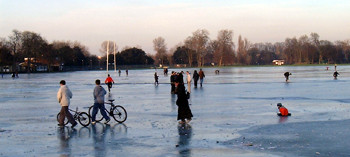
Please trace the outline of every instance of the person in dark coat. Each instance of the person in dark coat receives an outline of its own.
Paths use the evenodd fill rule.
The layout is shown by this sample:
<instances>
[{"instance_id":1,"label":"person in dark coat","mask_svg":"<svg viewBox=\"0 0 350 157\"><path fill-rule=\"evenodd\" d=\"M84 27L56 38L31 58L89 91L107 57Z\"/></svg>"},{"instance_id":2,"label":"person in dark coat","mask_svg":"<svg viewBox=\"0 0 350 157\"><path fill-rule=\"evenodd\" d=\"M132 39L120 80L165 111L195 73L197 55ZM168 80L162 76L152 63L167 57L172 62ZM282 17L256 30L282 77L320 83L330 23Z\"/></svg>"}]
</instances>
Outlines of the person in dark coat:
<instances>
[{"instance_id":1,"label":"person in dark coat","mask_svg":"<svg viewBox=\"0 0 350 157\"><path fill-rule=\"evenodd\" d=\"M155 83L157 85L159 85L158 78L160 77L156 74L158 73L156 71L154 75Z\"/></svg>"},{"instance_id":2,"label":"person in dark coat","mask_svg":"<svg viewBox=\"0 0 350 157\"><path fill-rule=\"evenodd\" d=\"M196 88L197 87L197 83L199 79L199 75L195 69L194 71L193 77L194 83L194 87Z\"/></svg>"},{"instance_id":3,"label":"person in dark coat","mask_svg":"<svg viewBox=\"0 0 350 157\"><path fill-rule=\"evenodd\" d=\"M336 70L333 74L334 79L337 79L337 77L339 74Z\"/></svg>"},{"instance_id":4,"label":"person in dark coat","mask_svg":"<svg viewBox=\"0 0 350 157\"><path fill-rule=\"evenodd\" d=\"M293 75L289 72L285 72L284 75L286 79L286 82L288 82L290 74L291 75Z\"/></svg>"},{"instance_id":5,"label":"person in dark coat","mask_svg":"<svg viewBox=\"0 0 350 157\"><path fill-rule=\"evenodd\" d=\"M175 94L175 86L176 74L173 70L170 77L171 87L171 94Z\"/></svg>"},{"instance_id":6,"label":"person in dark coat","mask_svg":"<svg viewBox=\"0 0 350 157\"><path fill-rule=\"evenodd\" d=\"M176 81L177 79L180 84L184 84L183 76L183 72L181 72L176 75Z\"/></svg>"},{"instance_id":7,"label":"person in dark coat","mask_svg":"<svg viewBox=\"0 0 350 157\"><path fill-rule=\"evenodd\" d=\"M190 122L193 116L191 110L189 106L187 93L185 89L185 87L183 83L181 85L180 80L181 79L177 79L175 82L177 98L176 104L178 107L178 113L177 120L180 120L179 123L182 124L186 123L185 119L186 120L187 118L187 123Z\"/></svg>"}]
</instances>

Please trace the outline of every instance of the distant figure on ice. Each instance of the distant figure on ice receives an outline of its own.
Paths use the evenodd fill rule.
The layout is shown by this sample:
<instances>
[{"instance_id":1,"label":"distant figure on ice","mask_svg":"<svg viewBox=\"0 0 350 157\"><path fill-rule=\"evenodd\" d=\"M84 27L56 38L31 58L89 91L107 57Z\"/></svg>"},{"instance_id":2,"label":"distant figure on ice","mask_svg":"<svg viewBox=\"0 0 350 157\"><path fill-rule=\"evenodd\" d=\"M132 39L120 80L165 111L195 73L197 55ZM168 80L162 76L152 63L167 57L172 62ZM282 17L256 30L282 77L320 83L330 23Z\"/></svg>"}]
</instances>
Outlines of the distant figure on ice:
<instances>
[{"instance_id":1,"label":"distant figure on ice","mask_svg":"<svg viewBox=\"0 0 350 157\"><path fill-rule=\"evenodd\" d=\"M96 123L95 118L96 120L96 115L98 111L98 109L105 120L106 120L105 123L106 125L110 120L110 119L107 115L105 111L104 100L104 96L105 98L106 93L105 89L100 85L100 81L98 78L95 82L96 85L93 92L94 102L92 113L92 124L94 124Z\"/></svg>"},{"instance_id":2,"label":"distant figure on ice","mask_svg":"<svg viewBox=\"0 0 350 157\"><path fill-rule=\"evenodd\" d=\"M276 114L279 116L289 116L292 114L289 113L287 108L285 107L280 103L278 103L277 106L279 110L279 113Z\"/></svg>"},{"instance_id":3,"label":"distant figure on ice","mask_svg":"<svg viewBox=\"0 0 350 157\"><path fill-rule=\"evenodd\" d=\"M173 70L170 77L171 87L171 94L174 94L175 92L175 86L176 74Z\"/></svg>"},{"instance_id":4,"label":"distant figure on ice","mask_svg":"<svg viewBox=\"0 0 350 157\"><path fill-rule=\"evenodd\" d=\"M333 74L334 79L337 79L337 77L339 74L336 70Z\"/></svg>"},{"instance_id":5,"label":"distant figure on ice","mask_svg":"<svg viewBox=\"0 0 350 157\"><path fill-rule=\"evenodd\" d=\"M160 77L156 74L158 73L156 71L154 75L155 83L157 85L159 85L158 78Z\"/></svg>"},{"instance_id":6,"label":"distant figure on ice","mask_svg":"<svg viewBox=\"0 0 350 157\"><path fill-rule=\"evenodd\" d=\"M108 90L110 93L110 89L112 88L112 82L114 84L115 83L113 79L111 78L109 74L108 75L108 76L105 81L105 85L106 83L108 87Z\"/></svg>"},{"instance_id":7,"label":"distant figure on ice","mask_svg":"<svg viewBox=\"0 0 350 157\"><path fill-rule=\"evenodd\" d=\"M219 75L218 74L221 72L219 70L215 70L215 74Z\"/></svg>"},{"instance_id":8,"label":"distant figure on ice","mask_svg":"<svg viewBox=\"0 0 350 157\"><path fill-rule=\"evenodd\" d=\"M335 71L337 71L336 67L337 69L337 64L335 64L334 67L335 67Z\"/></svg>"},{"instance_id":9,"label":"distant figure on ice","mask_svg":"<svg viewBox=\"0 0 350 157\"><path fill-rule=\"evenodd\" d=\"M118 72L120 78L121 75L121 70L119 68Z\"/></svg>"},{"instance_id":10,"label":"distant figure on ice","mask_svg":"<svg viewBox=\"0 0 350 157\"><path fill-rule=\"evenodd\" d=\"M194 70L193 77L194 83L194 87L197 88L197 84L199 77L199 73L198 75L197 70Z\"/></svg>"},{"instance_id":11,"label":"distant figure on ice","mask_svg":"<svg viewBox=\"0 0 350 157\"><path fill-rule=\"evenodd\" d=\"M61 80L60 83L60 87L57 93L57 99L61 106L60 116L59 118L59 122L58 126L63 127L64 125L64 120L67 116L68 121L72 124L72 128L76 126L77 124L73 117L69 111L70 100L72 97L72 93L66 84L65 80Z\"/></svg>"},{"instance_id":12,"label":"distant figure on ice","mask_svg":"<svg viewBox=\"0 0 350 157\"><path fill-rule=\"evenodd\" d=\"M186 121L187 119L187 123L190 122L193 116L191 110L189 106L188 99L188 95L186 92L185 87L183 83L181 84L179 79L176 79L175 83L176 89L177 99L176 104L178 107L178 113L177 120L180 120L179 123L182 124L186 123L185 119ZM181 73L180 74L181 76Z\"/></svg>"},{"instance_id":13,"label":"distant figure on ice","mask_svg":"<svg viewBox=\"0 0 350 157\"><path fill-rule=\"evenodd\" d=\"M286 79L286 82L288 82L290 74L291 75L293 75L289 72L285 72L284 75Z\"/></svg>"},{"instance_id":14,"label":"distant figure on ice","mask_svg":"<svg viewBox=\"0 0 350 157\"><path fill-rule=\"evenodd\" d=\"M168 74L168 69L166 68L164 68L163 73L164 71L164 76L167 76Z\"/></svg>"},{"instance_id":15,"label":"distant figure on ice","mask_svg":"<svg viewBox=\"0 0 350 157\"><path fill-rule=\"evenodd\" d=\"M200 83L201 88L202 87L203 82L205 75L203 71L201 70L203 69L200 69L199 73Z\"/></svg>"},{"instance_id":16,"label":"distant figure on ice","mask_svg":"<svg viewBox=\"0 0 350 157\"><path fill-rule=\"evenodd\" d=\"M126 76L128 76L128 69L126 69Z\"/></svg>"},{"instance_id":17,"label":"distant figure on ice","mask_svg":"<svg viewBox=\"0 0 350 157\"><path fill-rule=\"evenodd\" d=\"M191 92L191 83L192 79L189 71L186 71L187 76L186 79L188 88L187 89L190 94Z\"/></svg>"}]
</instances>

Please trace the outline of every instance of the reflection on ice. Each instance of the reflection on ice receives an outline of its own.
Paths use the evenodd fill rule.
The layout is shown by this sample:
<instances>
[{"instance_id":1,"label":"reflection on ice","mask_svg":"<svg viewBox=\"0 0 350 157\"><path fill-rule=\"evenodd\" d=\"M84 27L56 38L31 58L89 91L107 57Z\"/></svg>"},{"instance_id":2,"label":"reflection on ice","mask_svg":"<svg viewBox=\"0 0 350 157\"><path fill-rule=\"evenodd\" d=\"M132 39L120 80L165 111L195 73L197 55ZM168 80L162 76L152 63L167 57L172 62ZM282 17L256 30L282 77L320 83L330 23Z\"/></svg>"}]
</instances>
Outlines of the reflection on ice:
<instances>
[{"instance_id":1,"label":"reflection on ice","mask_svg":"<svg viewBox=\"0 0 350 157\"><path fill-rule=\"evenodd\" d=\"M192 133L192 126L188 124L181 124L178 126L178 130L179 138L177 146L179 151L179 156L182 157L191 157L191 148L190 144Z\"/></svg>"}]
</instances>

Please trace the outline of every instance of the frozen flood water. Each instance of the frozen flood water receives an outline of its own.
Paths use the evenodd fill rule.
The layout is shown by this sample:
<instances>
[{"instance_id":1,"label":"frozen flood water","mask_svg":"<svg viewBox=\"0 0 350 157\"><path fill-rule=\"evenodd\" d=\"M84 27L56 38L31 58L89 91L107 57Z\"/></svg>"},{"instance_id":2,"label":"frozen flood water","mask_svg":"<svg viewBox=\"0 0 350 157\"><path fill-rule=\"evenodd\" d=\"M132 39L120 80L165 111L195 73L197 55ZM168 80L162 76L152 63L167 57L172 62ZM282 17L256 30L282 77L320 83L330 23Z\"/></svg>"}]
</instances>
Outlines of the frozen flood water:
<instances>
[{"instance_id":1,"label":"frozen flood water","mask_svg":"<svg viewBox=\"0 0 350 157\"><path fill-rule=\"evenodd\" d=\"M109 72L116 82L106 99L115 99L116 104L124 106L128 113L128 118L123 124L119 124L113 120L107 125L100 123L83 127L79 124L73 129L68 126L61 129L57 127L56 116L60 109L56 96L60 80L65 79L73 94L70 108L87 112L93 101L92 93L95 79L99 79L103 82L107 75L106 71L88 71L40 74L20 74L19 78L13 79L8 75L0 79L0 156L143 156L179 156L190 157L213 156L341 156L350 156L349 128L350 120L350 100L348 90L350 86L350 66L337 66L340 75L337 80L332 79L333 70L326 70L326 66L277 66L275 67L249 67L207 68L203 69L206 75L203 87L194 88L192 83L190 106L194 117L189 125L179 125L176 120L177 115L176 96L170 93L170 75L166 76L158 68L159 86L154 85L154 69L142 70L129 70L129 75L125 77L125 70L120 76L114 71ZM286 106L293 115L282 119L276 115L277 109L275 105L279 102ZM287 71L291 72L290 81L286 83L283 74ZM169 69L169 71L187 71L200 70L192 68L190 69ZM220 75L214 74L216 69L220 69Z\"/></svg>"}]
</instances>

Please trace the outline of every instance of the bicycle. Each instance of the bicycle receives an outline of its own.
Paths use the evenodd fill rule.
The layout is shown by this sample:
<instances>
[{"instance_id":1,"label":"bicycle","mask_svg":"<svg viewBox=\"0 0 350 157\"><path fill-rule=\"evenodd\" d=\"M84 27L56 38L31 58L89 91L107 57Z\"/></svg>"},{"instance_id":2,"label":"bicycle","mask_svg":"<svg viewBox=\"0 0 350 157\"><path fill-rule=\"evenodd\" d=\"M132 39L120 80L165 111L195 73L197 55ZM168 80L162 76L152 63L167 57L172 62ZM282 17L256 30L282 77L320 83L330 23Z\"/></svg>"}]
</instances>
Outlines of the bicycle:
<instances>
[{"instance_id":1,"label":"bicycle","mask_svg":"<svg viewBox=\"0 0 350 157\"><path fill-rule=\"evenodd\" d=\"M85 127L89 125L91 121L90 118L90 116L85 112L78 112L78 106L75 111L70 109L68 110L74 112L73 118L76 120L78 120L78 121L81 125ZM68 120L65 116L64 123L64 125L68 124ZM60 113L60 111L57 115L57 121L59 121Z\"/></svg>"},{"instance_id":2,"label":"bicycle","mask_svg":"<svg viewBox=\"0 0 350 157\"><path fill-rule=\"evenodd\" d=\"M114 105L113 103L114 99L110 99L112 100L107 100L110 102L105 102L105 104L109 104L110 106L109 112L105 107L105 109L106 113L110 116L114 118L113 119L119 123L123 123L127 118L127 113L125 109L120 105ZM100 114L97 114L96 117L95 121L98 122L102 120L103 118L104 117ZM88 112L90 117L92 117L92 114L93 106L94 105L90 106Z\"/></svg>"}]
</instances>

